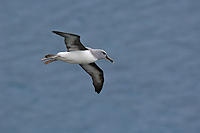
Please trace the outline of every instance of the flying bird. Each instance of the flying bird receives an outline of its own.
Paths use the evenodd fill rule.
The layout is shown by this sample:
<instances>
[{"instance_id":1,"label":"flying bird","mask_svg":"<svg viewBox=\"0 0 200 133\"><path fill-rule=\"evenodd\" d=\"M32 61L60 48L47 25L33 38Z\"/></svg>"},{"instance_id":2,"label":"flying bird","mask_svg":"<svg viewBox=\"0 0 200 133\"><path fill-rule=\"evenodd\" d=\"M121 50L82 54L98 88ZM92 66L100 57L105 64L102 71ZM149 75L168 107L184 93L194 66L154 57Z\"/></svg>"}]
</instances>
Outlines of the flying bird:
<instances>
[{"instance_id":1,"label":"flying bird","mask_svg":"<svg viewBox=\"0 0 200 133\"><path fill-rule=\"evenodd\" d=\"M47 60L44 64L46 65L54 61L60 60L69 63L74 64L78 64L92 77L93 83L95 90L98 94L101 92L103 86L104 80L103 70L96 65L95 61L99 60L100 59L106 59L113 63L114 63L114 60L110 58L104 50L100 49L94 49L87 47L86 47L82 44L80 40L80 36L75 34L70 33L66 33L58 31L51 31L54 33L63 37L64 37L64 39L67 50L66 52L60 52L56 54L48 54L44 56L46 57L40 60L42 61Z\"/></svg>"}]
</instances>

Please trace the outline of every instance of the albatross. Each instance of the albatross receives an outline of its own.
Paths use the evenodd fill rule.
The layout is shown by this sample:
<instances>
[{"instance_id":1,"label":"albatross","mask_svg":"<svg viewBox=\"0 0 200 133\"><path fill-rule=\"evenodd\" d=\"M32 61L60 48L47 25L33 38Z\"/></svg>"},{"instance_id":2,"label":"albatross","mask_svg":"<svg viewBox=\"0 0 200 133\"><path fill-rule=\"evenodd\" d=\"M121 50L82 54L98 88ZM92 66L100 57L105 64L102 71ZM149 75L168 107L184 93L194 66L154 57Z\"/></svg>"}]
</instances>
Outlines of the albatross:
<instances>
[{"instance_id":1,"label":"albatross","mask_svg":"<svg viewBox=\"0 0 200 133\"><path fill-rule=\"evenodd\" d=\"M112 63L114 63L114 60L110 58L104 50L100 49L94 49L87 47L86 47L82 44L80 40L80 36L75 34L62 32L58 31L51 31L54 33L63 37L64 37L64 39L67 50L66 52L60 52L56 54L49 54L45 55L45 58L41 59L41 61L45 61L45 65L58 60L66 62L72 64L78 64L92 77L93 83L95 90L98 94L101 92L103 85L104 81L103 70L96 65L95 61L102 59L106 59Z\"/></svg>"}]
</instances>

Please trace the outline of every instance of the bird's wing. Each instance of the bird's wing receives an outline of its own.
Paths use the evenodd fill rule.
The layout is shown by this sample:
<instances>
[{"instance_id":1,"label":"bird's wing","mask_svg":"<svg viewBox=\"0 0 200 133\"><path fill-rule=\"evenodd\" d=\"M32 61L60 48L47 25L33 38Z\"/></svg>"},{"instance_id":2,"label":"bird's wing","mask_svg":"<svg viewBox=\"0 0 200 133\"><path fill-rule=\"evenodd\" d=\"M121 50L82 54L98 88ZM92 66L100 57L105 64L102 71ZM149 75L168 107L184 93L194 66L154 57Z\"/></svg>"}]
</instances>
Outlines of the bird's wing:
<instances>
[{"instance_id":1,"label":"bird's wing","mask_svg":"<svg viewBox=\"0 0 200 133\"><path fill-rule=\"evenodd\" d=\"M52 31L52 32L65 38L65 41L66 47L68 50L69 51L76 51L83 50L87 50L87 47L86 49L80 41L80 36L75 34L70 33L66 33L57 31Z\"/></svg>"},{"instance_id":2,"label":"bird's wing","mask_svg":"<svg viewBox=\"0 0 200 133\"><path fill-rule=\"evenodd\" d=\"M92 77L94 88L95 88L95 92L97 92L99 94L102 89L104 81L103 71L94 63L89 63L91 64L78 64Z\"/></svg>"}]
</instances>

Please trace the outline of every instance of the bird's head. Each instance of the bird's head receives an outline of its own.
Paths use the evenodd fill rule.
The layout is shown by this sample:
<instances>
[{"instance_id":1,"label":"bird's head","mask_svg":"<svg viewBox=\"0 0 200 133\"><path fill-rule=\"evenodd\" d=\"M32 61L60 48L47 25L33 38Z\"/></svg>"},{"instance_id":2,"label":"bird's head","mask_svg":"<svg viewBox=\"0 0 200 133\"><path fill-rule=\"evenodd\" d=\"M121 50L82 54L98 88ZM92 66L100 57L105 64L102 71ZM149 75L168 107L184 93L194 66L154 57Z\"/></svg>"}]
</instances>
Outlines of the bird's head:
<instances>
[{"instance_id":1,"label":"bird's head","mask_svg":"<svg viewBox=\"0 0 200 133\"><path fill-rule=\"evenodd\" d=\"M92 52L94 56L98 59L106 59L112 63L114 63L114 60L110 58L104 50L98 49L96 49Z\"/></svg>"}]
</instances>

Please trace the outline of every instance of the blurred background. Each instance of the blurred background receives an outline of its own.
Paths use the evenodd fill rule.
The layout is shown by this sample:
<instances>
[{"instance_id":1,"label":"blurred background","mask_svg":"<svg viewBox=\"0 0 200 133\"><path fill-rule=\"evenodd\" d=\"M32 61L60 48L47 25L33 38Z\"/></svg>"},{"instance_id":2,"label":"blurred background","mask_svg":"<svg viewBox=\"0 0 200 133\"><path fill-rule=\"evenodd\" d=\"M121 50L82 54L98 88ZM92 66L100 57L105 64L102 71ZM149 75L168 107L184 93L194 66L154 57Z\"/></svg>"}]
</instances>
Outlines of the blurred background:
<instances>
[{"instance_id":1,"label":"blurred background","mask_svg":"<svg viewBox=\"0 0 200 133\"><path fill-rule=\"evenodd\" d=\"M200 56L200 7L200 1L196 0L150 0L146 1L136 0L52 0L1 0L0 9L0 112L0 133L7 133L91 133L189 133L199 133L200 129ZM46 54L52 54L66 50L64 43L64 39L52 33L51 30L56 30L78 34L81 36L81 40L84 45L93 48L100 48L106 50L109 56L115 60L114 65L106 60L101 60L96 63L104 70L105 76L105 83L102 91L99 95L95 93L90 76L82 70L79 65L68 64L60 61L54 62L46 66L40 60Z\"/></svg>"}]
</instances>

